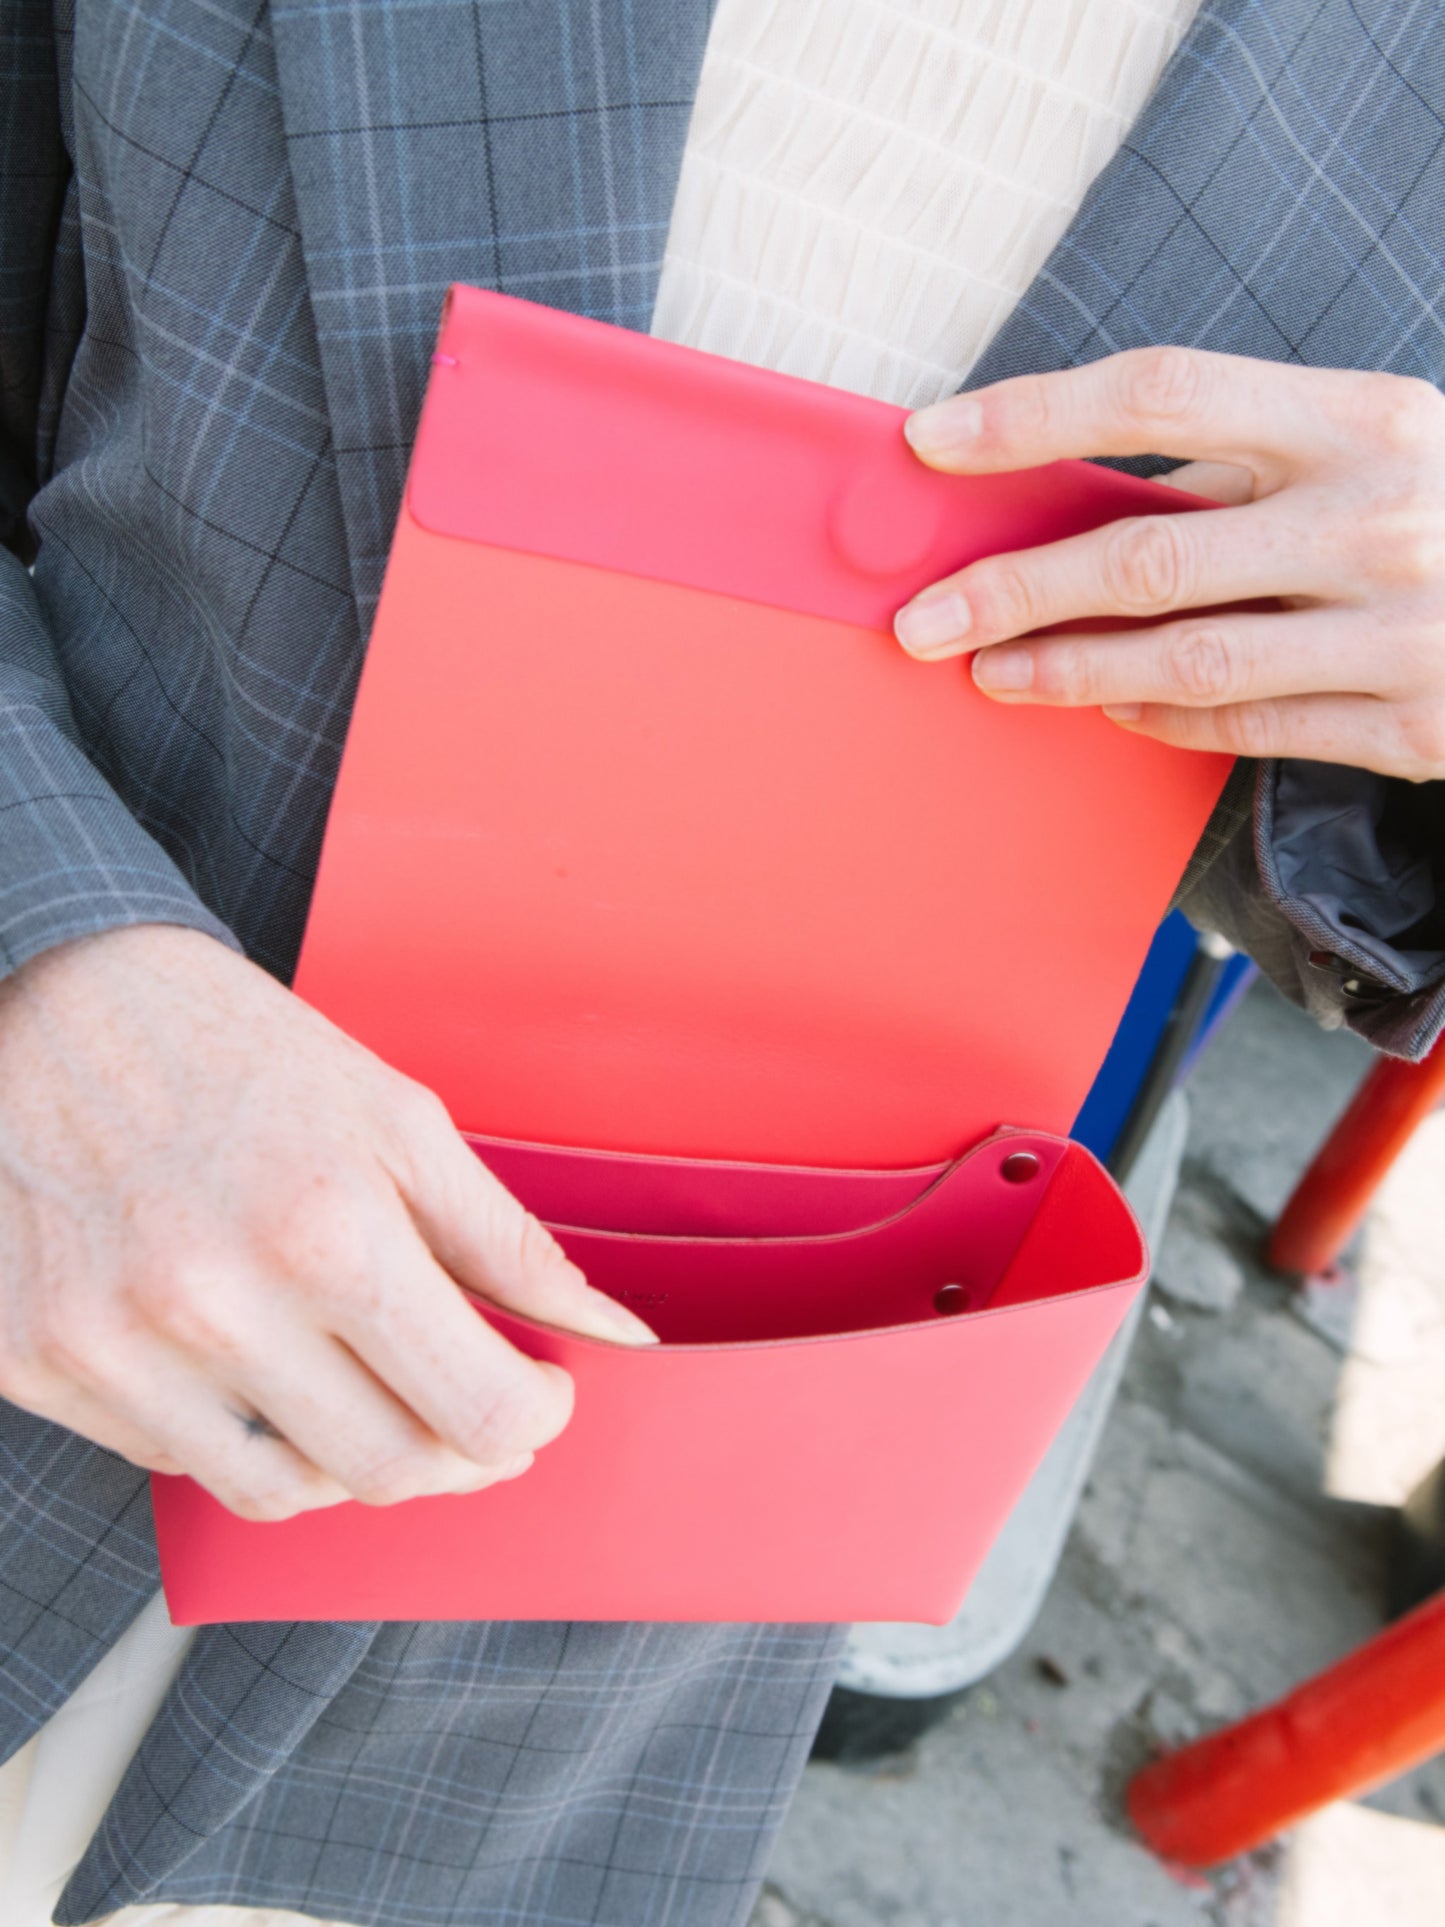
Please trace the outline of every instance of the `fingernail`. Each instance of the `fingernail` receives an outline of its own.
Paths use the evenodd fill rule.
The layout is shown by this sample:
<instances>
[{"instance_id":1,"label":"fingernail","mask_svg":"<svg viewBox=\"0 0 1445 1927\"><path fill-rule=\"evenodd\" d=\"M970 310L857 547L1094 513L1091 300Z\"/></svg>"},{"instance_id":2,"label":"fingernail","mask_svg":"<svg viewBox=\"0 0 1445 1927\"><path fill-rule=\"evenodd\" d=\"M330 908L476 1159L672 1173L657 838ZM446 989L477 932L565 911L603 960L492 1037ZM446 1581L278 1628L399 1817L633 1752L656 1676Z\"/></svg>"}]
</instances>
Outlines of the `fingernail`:
<instances>
[{"instance_id":1,"label":"fingernail","mask_svg":"<svg viewBox=\"0 0 1445 1927\"><path fill-rule=\"evenodd\" d=\"M995 649L978 651L973 658L972 674L977 685L990 692L1024 692L1032 686L1034 678L1034 660L1031 652L1023 649Z\"/></svg>"},{"instance_id":2,"label":"fingernail","mask_svg":"<svg viewBox=\"0 0 1445 1927\"><path fill-rule=\"evenodd\" d=\"M488 1466L475 1465L468 1475L451 1488L457 1495L469 1495L488 1490L496 1484L520 1477L533 1465L535 1455L529 1452L498 1465Z\"/></svg>"},{"instance_id":3,"label":"fingernail","mask_svg":"<svg viewBox=\"0 0 1445 1927\"><path fill-rule=\"evenodd\" d=\"M1122 724L1136 723L1140 720L1142 713L1142 705L1136 703L1101 706L1103 715L1110 720Z\"/></svg>"},{"instance_id":4,"label":"fingernail","mask_svg":"<svg viewBox=\"0 0 1445 1927\"><path fill-rule=\"evenodd\" d=\"M589 1299L600 1321L609 1328L608 1336L613 1336L620 1342L638 1345L653 1345L659 1342L657 1335L639 1318L616 1300L589 1286Z\"/></svg>"},{"instance_id":5,"label":"fingernail","mask_svg":"<svg viewBox=\"0 0 1445 1927\"><path fill-rule=\"evenodd\" d=\"M967 451L976 440L982 426L982 408L972 399L954 397L909 414L904 423L904 435L914 451L925 458L938 457Z\"/></svg>"},{"instance_id":6,"label":"fingernail","mask_svg":"<svg viewBox=\"0 0 1445 1927\"><path fill-rule=\"evenodd\" d=\"M934 597L920 597L899 610L894 621L895 635L904 648L915 655L929 656L963 639L971 628L971 612L964 597L955 592Z\"/></svg>"}]
</instances>

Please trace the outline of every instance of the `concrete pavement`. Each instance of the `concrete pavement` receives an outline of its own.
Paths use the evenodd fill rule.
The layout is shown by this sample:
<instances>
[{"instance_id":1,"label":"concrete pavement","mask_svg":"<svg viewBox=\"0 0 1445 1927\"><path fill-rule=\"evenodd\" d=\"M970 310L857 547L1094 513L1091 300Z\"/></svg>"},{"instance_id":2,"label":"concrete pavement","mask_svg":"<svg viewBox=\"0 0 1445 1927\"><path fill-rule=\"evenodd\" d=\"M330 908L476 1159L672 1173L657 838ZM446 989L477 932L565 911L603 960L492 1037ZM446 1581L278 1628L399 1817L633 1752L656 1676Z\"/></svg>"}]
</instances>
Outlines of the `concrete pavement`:
<instances>
[{"instance_id":1,"label":"concrete pavement","mask_svg":"<svg viewBox=\"0 0 1445 1927\"><path fill-rule=\"evenodd\" d=\"M1445 1112L1426 1125L1382 1198L1356 1251L1361 1291L1309 1323L1292 1293L1258 1264L1259 1236L1365 1068L1369 1054L1350 1036L1324 1033L1259 985L1194 1077L1190 1144L1174 1225L1159 1250L1155 1291L1057 1580L1025 1646L909 1753L865 1770L811 1765L779 1847L753 1927L1306 1927L1445 1927L1445 1762L1435 1762L1361 1804L1331 1809L1282 1844L1199 1880L1182 1881L1161 1868L1131 1836L1118 1802L1127 1775L1154 1750L1235 1717L1329 1662L1381 1625L1389 1507L1445 1452Z\"/></svg>"}]
</instances>

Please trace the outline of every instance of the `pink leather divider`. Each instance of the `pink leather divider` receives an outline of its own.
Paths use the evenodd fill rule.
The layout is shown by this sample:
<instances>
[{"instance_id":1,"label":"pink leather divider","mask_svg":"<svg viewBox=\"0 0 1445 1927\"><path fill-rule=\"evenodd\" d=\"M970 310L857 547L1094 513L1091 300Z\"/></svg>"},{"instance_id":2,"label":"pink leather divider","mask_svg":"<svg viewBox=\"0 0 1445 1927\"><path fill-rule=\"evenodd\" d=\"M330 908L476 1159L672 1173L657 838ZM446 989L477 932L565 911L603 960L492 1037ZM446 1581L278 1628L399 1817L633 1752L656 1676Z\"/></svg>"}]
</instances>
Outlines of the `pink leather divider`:
<instances>
[{"instance_id":1,"label":"pink leather divider","mask_svg":"<svg viewBox=\"0 0 1445 1927\"><path fill-rule=\"evenodd\" d=\"M601 1230L549 1219L564 1249L595 1287L626 1303L667 1343L733 1343L826 1335L929 1319L940 1287L961 1287L962 1303L975 1310L985 1306L1014 1258L1065 1148L1060 1140L1026 1133L1003 1133L949 1166L922 1192L882 1219L854 1228L776 1234L770 1180L735 1168L724 1187L731 1205L731 1235L640 1235L637 1230ZM825 1199L830 1190L852 1199L875 1173L813 1172L811 1190ZM1001 1175L1008 1159L1023 1174L1017 1183ZM583 1200L561 1200L570 1217ZM522 1188L517 1193L529 1205L536 1194ZM824 1224L839 1214L823 1207Z\"/></svg>"},{"instance_id":2,"label":"pink leather divider","mask_svg":"<svg viewBox=\"0 0 1445 1927\"><path fill-rule=\"evenodd\" d=\"M1213 504L1082 462L983 478L941 475L922 466L902 438L903 408L505 295L458 285L450 293L407 486L411 514L430 532L558 557L876 628L888 628L896 608L927 583L977 558L1019 545L1056 541L1126 515L1205 509ZM478 392L486 394L485 451L477 445Z\"/></svg>"},{"instance_id":3,"label":"pink leather divider","mask_svg":"<svg viewBox=\"0 0 1445 1927\"><path fill-rule=\"evenodd\" d=\"M915 1201L950 1168L944 1163L898 1170L856 1170L641 1155L538 1144L463 1133L478 1158L537 1216L548 1224L667 1237L735 1238L744 1226L752 1238L817 1237L871 1227Z\"/></svg>"},{"instance_id":4,"label":"pink leather divider","mask_svg":"<svg viewBox=\"0 0 1445 1927\"><path fill-rule=\"evenodd\" d=\"M574 1419L524 1478L479 1494L372 1509L351 1502L274 1525L241 1521L188 1479L154 1477L156 1525L172 1618L181 1625L222 1620L516 1618L692 1620L948 1620L1067 1410L1132 1304L1146 1267L1142 1238L1121 1195L1081 1146L1052 1143L1053 1178L1013 1187L1000 1174L1006 1151L1045 1146L1034 1133L984 1145L927 1194L942 1207L952 1183L962 1187L931 1236L881 1262L872 1276L872 1326L822 1335L628 1348L593 1341L478 1306L512 1343L571 1372L577 1391ZM934 1259L962 1273L985 1253L991 1270L989 1189L1005 1214L1030 1213L994 1293L995 1309L941 1317L898 1284L935 1276ZM772 1280L814 1316L827 1293L845 1321L868 1311L865 1278L846 1261ZM668 1258L674 1291L686 1293L705 1243L678 1240ZM740 1254L728 1290L750 1290L756 1256ZM751 1304L763 1331L780 1322L760 1289ZM870 1238L824 1241L863 1250ZM894 1224L922 1218L927 1198Z\"/></svg>"}]
</instances>

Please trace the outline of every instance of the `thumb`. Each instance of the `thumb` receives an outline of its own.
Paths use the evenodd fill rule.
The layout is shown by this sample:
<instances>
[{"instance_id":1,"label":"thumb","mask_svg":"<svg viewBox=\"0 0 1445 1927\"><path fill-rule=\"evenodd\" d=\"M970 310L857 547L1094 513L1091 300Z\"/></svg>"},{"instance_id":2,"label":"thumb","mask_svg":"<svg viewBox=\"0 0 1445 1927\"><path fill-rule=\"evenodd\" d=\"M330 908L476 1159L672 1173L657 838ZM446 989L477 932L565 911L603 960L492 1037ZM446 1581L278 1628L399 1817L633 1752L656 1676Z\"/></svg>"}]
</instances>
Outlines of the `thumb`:
<instances>
[{"instance_id":1,"label":"thumb","mask_svg":"<svg viewBox=\"0 0 1445 1927\"><path fill-rule=\"evenodd\" d=\"M413 1131L405 1149L405 1171L392 1171L420 1234L441 1266L465 1289L495 1304L535 1320L609 1342L639 1345L657 1343L656 1333L615 1299L589 1286L581 1270L568 1259L551 1232L516 1199L473 1153L442 1112L436 1125Z\"/></svg>"}]
</instances>

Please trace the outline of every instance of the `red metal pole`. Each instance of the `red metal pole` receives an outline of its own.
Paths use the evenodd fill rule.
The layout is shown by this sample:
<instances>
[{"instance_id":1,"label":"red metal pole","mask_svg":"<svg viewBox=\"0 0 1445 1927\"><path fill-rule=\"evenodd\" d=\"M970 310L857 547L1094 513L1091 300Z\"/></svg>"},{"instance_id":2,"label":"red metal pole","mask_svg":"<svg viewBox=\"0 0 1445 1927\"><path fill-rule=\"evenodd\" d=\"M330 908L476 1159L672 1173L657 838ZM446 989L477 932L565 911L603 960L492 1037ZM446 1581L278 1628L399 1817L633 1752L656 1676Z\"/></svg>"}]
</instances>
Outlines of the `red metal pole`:
<instances>
[{"instance_id":1,"label":"red metal pole","mask_svg":"<svg viewBox=\"0 0 1445 1927\"><path fill-rule=\"evenodd\" d=\"M1439 1042L1419 1064L1383 1058L1377 1062L1301 1180L1279 1218L1267 1247L1267 1261L1278 1271L1309 1276L1327 1271L1360 1223L1372 1197L1419 1123L1445 1098L1445 1048Z\"/></svg>"},{"instance_id":2,"label":"red metal pole","mask_svg":"<svg viewBox=\"0 0 1445 1927\"><path fill-rule=\"evenodd\" d=\"M1164 1860L1202 1868L1251 1850L1331 1801L1367 1791L1445 1749L1445 1595L1441 1593L1348 1657L1267 1709L1153 1763L1134 1778L1127 1795L1128 1812L1145 1840Z\"/></svg>"}]
</instances>

